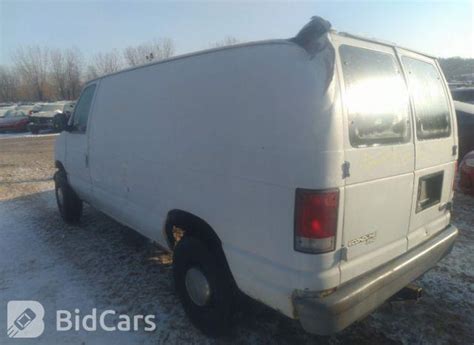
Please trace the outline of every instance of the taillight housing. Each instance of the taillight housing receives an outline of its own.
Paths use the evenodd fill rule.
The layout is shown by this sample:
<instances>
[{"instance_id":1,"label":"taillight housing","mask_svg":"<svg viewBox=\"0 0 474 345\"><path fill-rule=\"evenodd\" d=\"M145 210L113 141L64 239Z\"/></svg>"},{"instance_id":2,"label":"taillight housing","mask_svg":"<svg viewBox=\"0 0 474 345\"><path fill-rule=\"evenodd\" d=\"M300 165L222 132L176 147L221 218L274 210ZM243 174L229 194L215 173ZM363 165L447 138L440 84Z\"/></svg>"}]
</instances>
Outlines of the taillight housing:
<instances>
[{"instance_id":1,"label":"taillight housing","mask_svg":"<svg viewBox=\"0 0 474 345\"><path fill-rule=\"evenodd\" d=\"M312 190L296 188L295 203L294 240L294 250L300 252L316 254L329 252L335 250L336 240L339 199L339 190L335 189L327 190Z\"/></svg>"}]
</instances>

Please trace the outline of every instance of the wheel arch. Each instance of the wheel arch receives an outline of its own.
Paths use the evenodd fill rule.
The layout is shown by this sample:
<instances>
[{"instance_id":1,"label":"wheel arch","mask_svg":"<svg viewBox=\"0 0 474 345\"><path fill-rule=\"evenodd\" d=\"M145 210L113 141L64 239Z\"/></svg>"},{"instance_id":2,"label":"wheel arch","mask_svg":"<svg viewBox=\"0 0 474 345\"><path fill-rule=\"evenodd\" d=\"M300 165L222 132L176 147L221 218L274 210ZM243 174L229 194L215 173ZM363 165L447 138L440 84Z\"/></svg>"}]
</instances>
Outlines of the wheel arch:
<instances>
[{"instance_id":1,"label":"wheel arch","mask_svg":"<svg viewBox=\"0 0 474 345\"><path fill-rule=\"evenodd\" d=\"M65 168L63 164L60 160L55 160L55 167L59 170L64 171L62 172L66 172Z\"/></svg>"},{"instance_id":2,"label":"wheel arch","mask_svg":"<svg viewBox=\"0 0 474 345\"><path fill-rule=\"evenodd\" d=\"M167 241L169 248L173 251L177 241L173 232L177 228L183 231L183 236L192 236L202 241L216 257L220 261L222 262L234 286L238 286L236 284L223 249L221 240L209 223L202 218L190 212L179 209L173 209L168 212L165 223L164 231L164 235Z\"/></svg>"},{"instance_id":3,"label":"wheel arch","mask_svg":"<svg viewBox=\"0 0 474 345\"><path fill-rule=\"evenodd\" d=\"M166 219L164 231L166 239L170 248L173 249L177 242L173 233L175 227L183 230L185 234L199 238L208 245L212 247L221 247L221 242L217 234L211 226L202 218L190 212L179 209L173 209L168 212Z\"/></svg>"}]
</instances>

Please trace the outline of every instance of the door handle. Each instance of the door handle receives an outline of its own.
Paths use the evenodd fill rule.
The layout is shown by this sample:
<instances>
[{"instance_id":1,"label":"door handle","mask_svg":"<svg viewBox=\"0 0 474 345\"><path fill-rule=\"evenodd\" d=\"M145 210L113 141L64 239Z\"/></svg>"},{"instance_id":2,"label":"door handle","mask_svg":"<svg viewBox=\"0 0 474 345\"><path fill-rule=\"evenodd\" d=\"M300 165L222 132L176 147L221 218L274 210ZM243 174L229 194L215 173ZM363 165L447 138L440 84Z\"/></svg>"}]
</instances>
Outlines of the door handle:
<instances>
[{"instance_id":1,"label":"door handle","mask_svg":"<svg viewBox=\"0 0 474 345\"><path fill-rule=\"evenodd\" d=\"M457 145L453 145L452 148L452 155L455 156L457 155L458 147Z\"/></svg>"},{"instance_id":2,"label":"door handle","mask_svg":"<svg viewBox=\"0 0 474 345\"><path fill-rule=\"evenodd\" d=\"M85 154L85 163L86 169L89 165L89 159L88 154Z\"/></svg>"}]
</instances>

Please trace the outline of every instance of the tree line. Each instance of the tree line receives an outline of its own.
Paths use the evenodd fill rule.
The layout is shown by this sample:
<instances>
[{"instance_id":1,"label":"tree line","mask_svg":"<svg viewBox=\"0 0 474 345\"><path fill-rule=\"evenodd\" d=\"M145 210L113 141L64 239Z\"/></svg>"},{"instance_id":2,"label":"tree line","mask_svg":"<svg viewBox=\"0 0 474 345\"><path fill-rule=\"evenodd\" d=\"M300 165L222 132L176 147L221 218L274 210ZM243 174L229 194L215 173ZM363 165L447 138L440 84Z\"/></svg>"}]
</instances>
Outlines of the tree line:
<instances>
[{"instance_id":1,"label":"tree line","mask_svg":"<svg viewBox=\"0 0 474 345\"><path fill-rule=\"evenodd\" d=\"M103 53L99 53L86 60L79 48L52 49L46 46L32 46L20 47L13 52L11 66L0 66L0 102L14 102L29 101L36 102L62 100L74 100L79 96L82 86L86 81L127 68L172 57L175 53L175 46L173 40L169 38L157 39L137 45L127 47L121 50L116 49ZM226 37L225 39L210 44L209 47L220 47L239 43L234 37Z\"/></svg>"}]
</instances>

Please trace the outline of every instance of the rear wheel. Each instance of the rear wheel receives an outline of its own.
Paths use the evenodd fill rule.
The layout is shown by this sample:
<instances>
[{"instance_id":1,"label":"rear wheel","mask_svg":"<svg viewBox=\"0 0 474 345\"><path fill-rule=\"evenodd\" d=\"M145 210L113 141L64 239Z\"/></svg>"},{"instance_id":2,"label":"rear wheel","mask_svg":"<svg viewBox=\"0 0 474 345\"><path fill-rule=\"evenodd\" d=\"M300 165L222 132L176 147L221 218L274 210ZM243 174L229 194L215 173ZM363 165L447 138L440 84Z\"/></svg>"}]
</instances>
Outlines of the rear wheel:
<instances>
[{"instance_id":1,"label":"rear wheel","mask_svg":"<svg viewBox=\"0 0 474 345\"><path fill-rule=\"evenodd\" d=\"M55 185L55 191L56 199L59 211L64 221L68 223L76 223L79 221L82 214L83 203L82 202L70 186L67 181L66 175L64 171L60 170L61 171L56 172L54 177Z\"/></svg>"},{"instance_id":2,"label":"rear wheel","mask_svg":"<svg viewBox=\"0 0 474 345\"><path fill-rule=\"evenodd\" d=\"M233 287L228 275L225 271L225 267L207 247L202 241L190 236L186 236L176 244L173 259L173 271L176 290L187 314L193 324L204 333L211 336L216 336L226 334L230 328L232 315Z\"/></svg>"}]
</instances>

